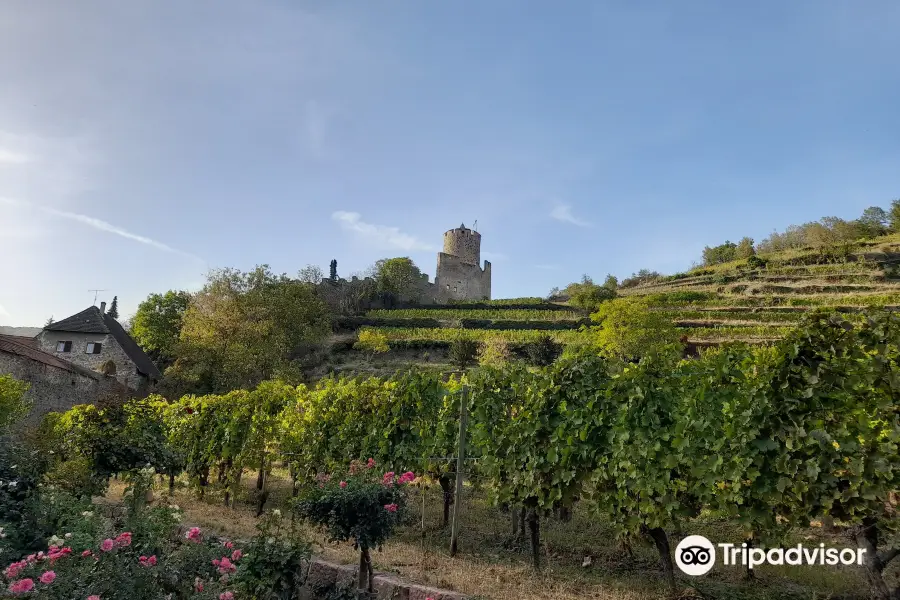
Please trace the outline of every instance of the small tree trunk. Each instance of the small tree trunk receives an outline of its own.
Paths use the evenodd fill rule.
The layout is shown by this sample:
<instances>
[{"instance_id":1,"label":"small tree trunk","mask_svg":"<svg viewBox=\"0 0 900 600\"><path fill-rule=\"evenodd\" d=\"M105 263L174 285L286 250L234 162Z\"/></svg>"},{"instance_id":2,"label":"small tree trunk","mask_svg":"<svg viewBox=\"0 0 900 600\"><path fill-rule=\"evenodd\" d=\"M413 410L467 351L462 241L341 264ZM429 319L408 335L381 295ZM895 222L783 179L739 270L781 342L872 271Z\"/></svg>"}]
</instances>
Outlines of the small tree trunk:
<instances>
[{"instance_id":1,"label":"small tree trunk","mask_svg":"<svg viewBox=\"0 0 900 600\"><path fill-rule=\"evenodd\" d=\"M263 489L265 477L265 466L264 461L260 466L260 468L257 479L256 486L256 490L262 491Z\"/></svg>"},{"instance_id":2,"label":"small tree trunk","mask_svg":"<svg viewBox=\"0 0 900 600\"><path fill-rule=\"evenodd\" d=\"M373 589L373 572L368 548L361 546L360 553L360 557L357 586L357 592L359 600L368 600L371 598Z\"/></svg>"},{"instance_id":3,"label":"small tree trunk","mask_svg":"<svg viewBox=\"0 0 900 600\"><path fill-rule=\"evenodd\" d=\"M748 563L744 576L744 580L751 581L755 579L754 571L750 568ZM746 540L747 548L749 554L749 550L754 547L755 541L753 534L751 534Z\"/></svg>"},{"instance_id":4,"label":"small tree trunk","mask_svg":"<svg viewBox=\"0 0 900 600\"><path fill-rule=\"evenodd\" d=\"M518 509L519 529L519 536L524 537L526 533L526 517L527 513L525 507L523 506Z\"/></svg>"},{"instance_id":5,"label":"small tree trunk","mask_svg":"<svg viewBox=\"0 0 900 600\"><path fill-rule=\"evenodd\" d=\"M883 577L883 572L885 565L878 556L878 533L877 520L870 518L865 518L862 524L862 529L857 533L856 537L859 547L865 550L865 563L866 573L873 600L891 600L892 595Z\"/></svg>"},{"instance_id":6,"label":"small tree trunk","mask_svg":"<svg viewBox=\"0 0 900 600\"><path fill-rule=\"evenodd\" d=\"M201 469L199 478L200 488L200 498L203 499L205 495L205 490L208 485L209 481L210 468L208 464Z\"/></svg>"},{"instance_id":7,"label":"small tree trunk","mask_svg":"<svg viewBox=\"0 0 900 600\"><path fill-rule=\"evenodd\" d=\"M660 528L654 528L647 531L648 535L652 538L660 556L661 563L666 581L669 588L670 593L674 598L676 591L676 585L674 575L674 569L668 537L664 529Z\"/></svg>"},{"instance_id":8,"label":"small tree trunk","mask_svg":"<svg viewBox=\"0 0 900 600\"><path fill-rule=\"evenodd\" d=\"M269 493L267 486L266 487L267 481L266 472L264 468L260 470L260 476L262 480L257 482L258 488L261 490L258 501L256 515L257 519L263 513L265 504L267 500Z\"/></svg>"},{"instance_id":9,"label":"small tree trunk","mask_svg":"<svg viewBox=\"0 0 900 600\"><path fill-rule=\"evenodd\" d=\"M519 511L515 509L510 510L512 533L512 537L515 538L519 533Z\"/></svg>"},{"instance_id":10,"label":"small tree trunk","mask_svg":"<svg viewBox=\"0 0 900 600\"><path fill-rule=\"evenodd\" d=\"M443 493L443 527L447 527L449 523L450 513L450 508L454 501L454 496L453 483L449 477L445 476L441 476L439 479L439 483Z\"/></svg>"},{"instance_id":11,"label":"small tree trunk","mask_svg":"<svg viewBox=\"0 0 900 600\"><path fill-rule=\"evenodd\" d=\"M566 506L560 506L559 509L559 519L564 522L570 522L572 519L572 511L570 507Z\"/></svg>"},{"instance_id":12,"label":"small tree trunk","mask_svg":"<svg viewBox=\"0 0 900 600\"><path fill-rule=\"evenodd\" d=\"M170 497L174 495L175 481L175 474L170 472L169 477L169 495Z\"/></svg>"},{"instance_id":13,"label":"small tree trunk","mask_svg":"<svg viewBox=\"0 0 900 600\"><path fill-rule=\"evenodd\" d=\"M532 552L533 566L536 571L540 570L540 527L539 516L536 510L530 509L527 518L530 534Z\"/></svg>"},{"instance_id":14,"label":"small tree trunk","mask_svg":"<svg viewBox=\"0 0 900 600\"><path fill-rule=\"evenodd\" d=\"M217 479L218 483L224 483L228 467L228 462L230 462L230 458L229 461L220 462L219 467Z\"/></svg>"}]
</instances>

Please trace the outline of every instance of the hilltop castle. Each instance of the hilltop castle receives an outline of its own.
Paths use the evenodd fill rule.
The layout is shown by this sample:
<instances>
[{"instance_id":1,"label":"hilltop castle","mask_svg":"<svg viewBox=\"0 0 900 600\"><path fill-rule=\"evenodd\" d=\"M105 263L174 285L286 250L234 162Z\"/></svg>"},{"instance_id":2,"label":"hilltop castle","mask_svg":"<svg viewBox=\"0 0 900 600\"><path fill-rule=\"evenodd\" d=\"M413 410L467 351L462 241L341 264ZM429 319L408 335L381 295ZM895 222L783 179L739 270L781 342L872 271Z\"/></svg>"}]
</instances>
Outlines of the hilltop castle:
<instances>
[{"instance_id":1,"label":"hilltop castle","mask_svg":"<svg viewBox=\"0 0 900 600\"><path fill-rule=\"evenodd\" d=\"M480 256L481 234L461 224L459 228L451 229L443 234L443 251L438 253L433 297L435 301L458 300L474 300L491 299L491 263L485 260L483 270L480 266Z\"/></svg>"}]
</instances>

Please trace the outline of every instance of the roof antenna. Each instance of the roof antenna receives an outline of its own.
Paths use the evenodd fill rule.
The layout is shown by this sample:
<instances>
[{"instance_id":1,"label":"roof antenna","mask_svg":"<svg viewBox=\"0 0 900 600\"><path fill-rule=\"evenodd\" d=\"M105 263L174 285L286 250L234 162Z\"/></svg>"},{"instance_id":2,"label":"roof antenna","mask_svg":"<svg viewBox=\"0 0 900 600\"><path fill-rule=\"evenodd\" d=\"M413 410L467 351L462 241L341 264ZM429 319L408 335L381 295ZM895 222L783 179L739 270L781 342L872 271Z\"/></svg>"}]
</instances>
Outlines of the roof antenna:
<instances>
[{"instance_id":1,"label":"roof antenna","mask_svg":"<svg viewBox=\"0 0 900 600\"><path fill-rule=\"evenodd\" d=\"M87 291L95 293L93 305L96 305L98 294L101 291L109 291L105 289L90 289Z\"/></svg>"},{"instance_id":2,"label":"roof antenna","mask_svg":"<svg viewBox=\"0 0 900 600\"><path fill-rule=\"evenodd\" d=\"M473 224L473 229L476 233L477 231L477 219L476 219Z\"/></svg>"}]
</instances>

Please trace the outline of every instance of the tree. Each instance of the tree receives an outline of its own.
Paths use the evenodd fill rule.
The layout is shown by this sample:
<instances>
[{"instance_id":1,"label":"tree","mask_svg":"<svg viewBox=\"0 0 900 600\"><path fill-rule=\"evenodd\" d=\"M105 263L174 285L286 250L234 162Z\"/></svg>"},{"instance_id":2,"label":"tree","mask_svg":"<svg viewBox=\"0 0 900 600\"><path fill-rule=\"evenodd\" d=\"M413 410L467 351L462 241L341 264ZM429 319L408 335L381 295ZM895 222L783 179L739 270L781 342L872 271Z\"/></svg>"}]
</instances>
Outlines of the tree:
<instances>
[{"instance_id":1,"label":"tree","mask_svg":"<svg viewBox=\"0 0 900 600\"><path fill-rule=\"evenodd\" d=\"M218 392L250 387L270 377L275 369L290 362L294 352L305 345L321 341L330 331L330 317L328 307L307 284L270 271L266 264L246 273L233 269L214 270L209 274L204 288L193 296L183 318L178 347L178 358L171 372L179 387L198 392Z\"/></svg>"},{"instance_id":2,"label":"tree","mask_svg":"<svg viewBox=\"0 0 900 600\"><path fill-rule=\"evenodd\" d=\"M737 245L729 241L727 241L720 245L712 247L706 246L703 251L703 263L707 266L729 262L735 260L737 252Z\"/></svg>"},{"instance_id":3,"label":"tree","mask_svg":"<svg viewBox=\"0 0 900 600\"><path fill-rule=\"evenodd\" d=\"M119 314L118 309L117 300L117 296L114 297L107 312L108 315L114 319L118 319Z\"/></svg>"},{"instance_id":4,"label":"tree","mask_svg":"<svg viewBox=\"0 0 900 600\"><path fill-rule=\"evenodd\" d=\"M329 278L332 281L338 281L337 268L337 259L332 259L330 263L330 267Z\"/></svg>"},{"instance_id":5,"label":"tree","mask_svg":"<svg viewBox=\"0 0 900 600\"><path fill-rule=\"evenodd\" d=\"M465 370L469 367L477 363L479 350L479 345L477 341L460 337L451 342L449 353L449 357L452 363L460 370Z\"/></svg>"},{"instance_id":6,"label":"tree","mask_svg":"<svg viewBox=\"0 0 900 600\"><path fill-rule=\"evenodd\" d=\"M399 299L410 299L415 300L419 297L421 290L418 284L422 279L420 270L409 257L397 257L399 258L383 259L377 261L374 267L374 277L377 283L379 292L392 294Z\"/></svg>"},{"instance_id":7,"label":"tree","mask_svg":"<svg viewBox=\"0 0 900 600\"><path fill-rule=\"evenodd\" d=\"M889 214L883 209L876 206L865 208L858 222L860 226L868 237L876 237L886 233L889 220Z\"/></svg>"},{"instance_id":8,"label":"tree","mask_svg":"<svg viewBox=\"0 0 900 600\"><path fill-rule=\"evenodd\" d=\"M888 218L891 230L896 233L900 231L900 199L894 199L891 204L888 215Z\"/></svg>"},{"instance_id":9,"label":"tree","mask_svg":"<svg viewBox=\"0 0 900 600\"><path fill-rule=\"evenodd\" d=\"M0 375L0 434L5 434L8 428L27 414L30 409L31 404L23 397L29 388L29 384L18 380L9 375Z\"/></svg>"},{"instance_id":10,"label":"tree","mask_svg":"<svg viewBox=\"0 0 900 600\"><path fill-rule=\"evenodd\" d=\"M302 282L317 285L324 279L324 274L322 270L319 266L310 264L301 269L298 273L298 279Z\"/></svg>"},{"instance_id":11,"label":"tree","mask_svg":"<svg viewBox=\"0 0 900 600\"><path fill-rule=\"evenodd\" d=\"M581 282L574 282L568 285L564 290L564 294L568 296L571 304L577 307L590 310L594 309L600 304L615 297L616 295L616 289L606 285L602 286L595 284L590 276L585 274L582 278Z\"/></svg>"},{"instance_id":12,"label":"tree","mask_svg":"<svg viewBox=\"0 0 900 600\"><path fill-rule=\"evenodd\" d=\"M185 291L175 291L171 290L163 294L152 294L140 304L132 320L130 333L137 343L157 361L167 365L177 359L177 348L183 320L183 316L190 302L190 294Z\"/></svg>"},{"instance_id":13,"label":"tree","mask_svg":"<svg viewBox=\"0 0 900 600\"><path fill-rule=\"evenodd\" d=\"M47 319L47 320L44 325L44 328L46 328L50 326L50 325L54 323L54 319L52 315Z\"/></svg>"},{"instance_id":14,"label":"tree","mask_svg":"<svg viewBox=\"0 0 900 600\"><path fill-rule=\"evenodd\" d=\"M680 353L678 346L679 335L673 324L663 313L652 311L645 301L622 298L603 303L590 318L599 324L595 329L597 346L607 354L627 360L633 360L654 354L667 355L676 355Z\"/></svg>"},{"instance_id":15,"label":"tree","mask_svg":"<svg viewBox=\"0 0 900 600\"><path fill-rule=\"evenodd\" d=\"M618 279L614 275L608 274L603 284L603 287L613 290L617 290L618 286Z\"/></svg>"},{"instance_id":16,"label":"tree","mask_svg":"<svg viewBox=\"0 0 900 600\"><path fill-rule=\"evenodd\" d=\"M749 237L743 237L738 243L735 249L735 257L738 259L747 259L750 257L755 255L754 240Z\"/></svg>"},{"instance_id":17,"label":"tree","mask_svg":"<svg viewBox=\"0 0 900 600\"><path fill-rule=\"evenodd\" d=\"M545 367L553 363L560 355L563 349L562 344L557 343L551 336L545 334L535 341L528 344L526 349L530 363L535 366Z\"/></svg>"}]
</instances>

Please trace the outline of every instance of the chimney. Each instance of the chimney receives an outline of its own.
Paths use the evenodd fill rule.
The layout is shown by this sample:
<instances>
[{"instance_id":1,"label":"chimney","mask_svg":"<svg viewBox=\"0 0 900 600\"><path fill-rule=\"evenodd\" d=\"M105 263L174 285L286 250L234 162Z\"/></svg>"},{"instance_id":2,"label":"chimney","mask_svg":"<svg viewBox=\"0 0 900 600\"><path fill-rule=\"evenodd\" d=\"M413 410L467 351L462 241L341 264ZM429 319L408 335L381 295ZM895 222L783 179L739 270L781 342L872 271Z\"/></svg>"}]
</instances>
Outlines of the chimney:
<instances>
[{"instance_id":1,"label":"chimney","mask_svg":"<svg viewBox=\"0 0 900 600\"><path fill-rule=\"evenodd\" d=\"M106 304L106 302L105 301L100 303L100 312L105 314Z\"/></svg>"}]
</instances>

